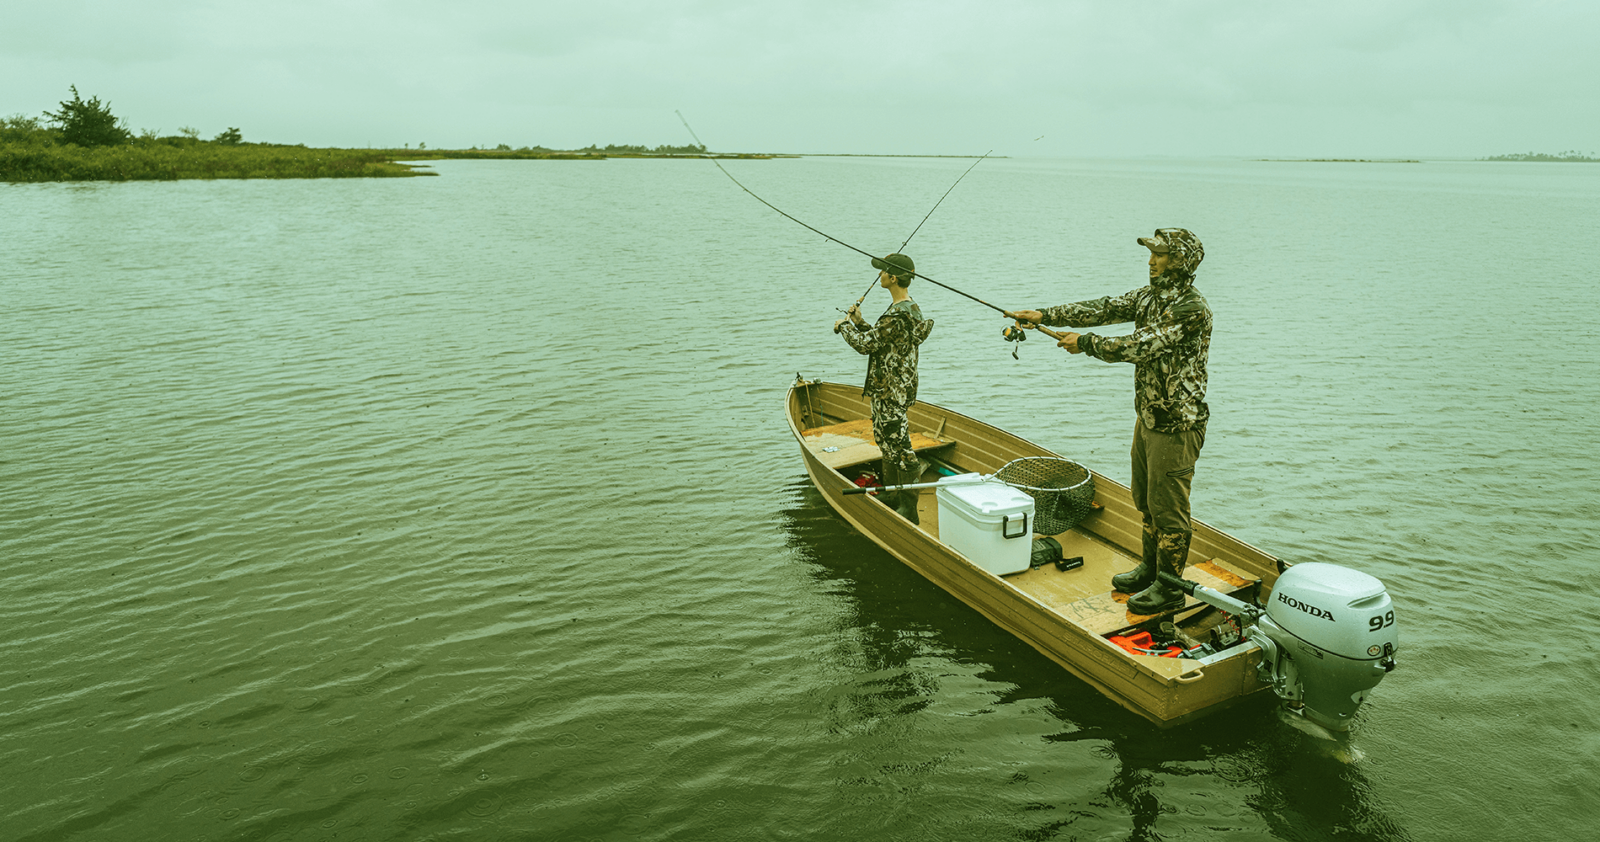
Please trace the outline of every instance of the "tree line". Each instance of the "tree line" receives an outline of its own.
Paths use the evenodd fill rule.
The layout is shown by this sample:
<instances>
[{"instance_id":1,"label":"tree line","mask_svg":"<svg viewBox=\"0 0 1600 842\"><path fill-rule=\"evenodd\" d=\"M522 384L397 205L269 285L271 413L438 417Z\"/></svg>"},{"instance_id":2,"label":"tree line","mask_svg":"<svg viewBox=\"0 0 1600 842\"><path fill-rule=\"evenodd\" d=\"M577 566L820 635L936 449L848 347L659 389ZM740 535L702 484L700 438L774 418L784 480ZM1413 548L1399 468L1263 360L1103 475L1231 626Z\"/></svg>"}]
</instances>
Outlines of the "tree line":
<instances>
[{"instance_id":1,"label":"tree line","mask_svg":"<svg viewBox=\"0 0 1600 842\"><path fill-rule=\"evenodd\" d=\"M653 148L641 145L624 145L609 144L603 148L592 145L576 151L585 152L597 152L617 154L697 155L706 153L706 147L702 145L673 146L669 145L660 145Z\"/></svg>"},{"instance_id":2,"label":"tree line","mask_svg":"<svg viewBox=\"0 0 1600 842\"><path fill-rule=\"evenodd\" d=\"M1558 153L1540 153L1536 152L1512 153L1488 157L1481 160L1492 161L1530 161L1553 162L1593 162L1600 161L1600 157L1596 157L1595 152L1583 153L1573 149Z\"/></svg>"},{"instance_id":3,"label":"tree line","mask_svg":"<svg viewBox=\"0 0 1600 842\"><path fill-rule=\"evenodd\" d=\"M85 101L74 84L70 87L71 99L60 101L58 110L43 112L42 118L19 115L0 117L0 142L70 144L85 148L118 146L138 142L158 142L174 145L202 142L198 130L188 127L180 128L178 136L158 137L157 130L146 130L136 137L125 120L113 115L110 102L102 102L96 95ZM244 143L240 128L229 127L208 142L228 146L236 146Z\"/></svg>"}]
</instances>

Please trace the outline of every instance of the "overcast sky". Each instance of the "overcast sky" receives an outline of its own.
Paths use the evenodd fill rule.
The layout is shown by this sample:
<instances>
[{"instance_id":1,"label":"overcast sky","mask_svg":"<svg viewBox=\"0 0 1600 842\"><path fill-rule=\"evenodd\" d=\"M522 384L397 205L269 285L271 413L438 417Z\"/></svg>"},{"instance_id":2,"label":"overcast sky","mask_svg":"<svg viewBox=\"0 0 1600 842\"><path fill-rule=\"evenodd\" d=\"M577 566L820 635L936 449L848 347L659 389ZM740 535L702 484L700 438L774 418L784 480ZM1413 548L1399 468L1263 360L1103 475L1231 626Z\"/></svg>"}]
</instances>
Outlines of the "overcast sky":
<instances>
[{"instance_id":1,"label":"overcast sky","mask_svg":"<svg viewBox=\"0 0 1600 842\"><path fill-rule=\"evenodd\" d=\"M235 125L247 140L326 146L585 146L592 143L682 144L692 141L674 111L679 109L713 150L1093 156L1478 157L1516 151L1600 151L1600 2L1571 0L1347 0L1311 4L1286 0L977 2L572 0L568 2L365 0L0 0L0 115L38 115L69 96L68 85L109 102L133 129L172 134L189 125L208 137Z\"/></svg>"}]
</instances>

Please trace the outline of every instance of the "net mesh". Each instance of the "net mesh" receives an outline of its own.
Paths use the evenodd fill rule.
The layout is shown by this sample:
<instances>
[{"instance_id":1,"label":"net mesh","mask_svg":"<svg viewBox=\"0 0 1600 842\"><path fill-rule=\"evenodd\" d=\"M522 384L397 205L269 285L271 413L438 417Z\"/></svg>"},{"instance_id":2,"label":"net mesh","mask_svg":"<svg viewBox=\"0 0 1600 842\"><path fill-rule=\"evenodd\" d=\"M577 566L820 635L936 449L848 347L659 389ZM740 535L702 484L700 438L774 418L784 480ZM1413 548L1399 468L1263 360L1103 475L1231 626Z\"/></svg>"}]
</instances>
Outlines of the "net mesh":
<instances>
[{"instance_id":1,"label":"net mesh","mask_svg":"<svg viewBox=\"0 0 1600 842\"><path fill-rule=\"evenodd\" d=\"M1075 528L1091 511L1095 493L1093 475L1083 466L1070 460L1054 457L1023 457L1007 463L994 476L1002 482L1028 493L1035 501L1035 532L1046 535L1055 535Z\"/></svg>"}]
</instances>

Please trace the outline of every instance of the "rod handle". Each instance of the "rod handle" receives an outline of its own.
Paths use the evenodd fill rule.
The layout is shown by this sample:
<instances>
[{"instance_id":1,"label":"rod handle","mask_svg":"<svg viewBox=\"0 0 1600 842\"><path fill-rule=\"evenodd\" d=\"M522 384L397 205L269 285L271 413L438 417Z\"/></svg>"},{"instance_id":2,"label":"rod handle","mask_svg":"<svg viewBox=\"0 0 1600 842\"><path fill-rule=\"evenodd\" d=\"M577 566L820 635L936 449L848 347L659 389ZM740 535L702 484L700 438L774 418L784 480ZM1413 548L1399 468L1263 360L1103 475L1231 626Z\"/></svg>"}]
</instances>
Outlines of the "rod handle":
<instances>
[{"instance_id":1,"label":"rod handle","mask_svg":"<svg viewBox=\"0 0 1600 842\"><path fill-rule=\"evenodd\" d=\"M1157 572L1158 579L1170 586L1178 588L1187 595L1194 595L1195 589L1199 584L1185 579L1184 579L1163 570Z\"/></svg>"},{"instance_id":2,"label":"rod handle","mask_svg":"<svg viewBox=\"0 0 1600 842\"><path fill-rule=\"evenodd\" d=\"M1056 332L1041 324L1033 324L1032 329L1051 337L1059 341L1063 338L1063 334ZM1000 310L1004 314L1004 310Z\"/></svg>"}]
</instances>

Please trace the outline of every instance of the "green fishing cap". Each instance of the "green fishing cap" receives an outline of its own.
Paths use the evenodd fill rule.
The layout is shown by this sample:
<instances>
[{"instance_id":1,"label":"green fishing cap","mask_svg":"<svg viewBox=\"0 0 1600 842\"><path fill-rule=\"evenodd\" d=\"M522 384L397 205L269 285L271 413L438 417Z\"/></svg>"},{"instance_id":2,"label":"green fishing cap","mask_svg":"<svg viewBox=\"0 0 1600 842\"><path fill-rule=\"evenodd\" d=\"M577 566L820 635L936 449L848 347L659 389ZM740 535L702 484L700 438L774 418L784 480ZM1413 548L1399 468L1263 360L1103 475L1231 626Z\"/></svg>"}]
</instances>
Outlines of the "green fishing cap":
<instances>
[{"instance_id":1,"label":"green fishing cap","mask_svg":"<svg viewBox=\"0 0 1600 842\"><path fill-rule=\"evenodd\" d=\"M915 272L913 260L909 256L898 253L894 253L882 258L873 258L871 262L874 269L888 272L898 278L906 278L912 276Z\"/></svg>"}]
</instances>

